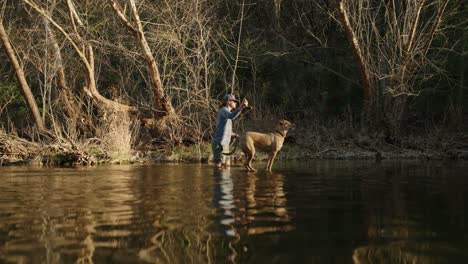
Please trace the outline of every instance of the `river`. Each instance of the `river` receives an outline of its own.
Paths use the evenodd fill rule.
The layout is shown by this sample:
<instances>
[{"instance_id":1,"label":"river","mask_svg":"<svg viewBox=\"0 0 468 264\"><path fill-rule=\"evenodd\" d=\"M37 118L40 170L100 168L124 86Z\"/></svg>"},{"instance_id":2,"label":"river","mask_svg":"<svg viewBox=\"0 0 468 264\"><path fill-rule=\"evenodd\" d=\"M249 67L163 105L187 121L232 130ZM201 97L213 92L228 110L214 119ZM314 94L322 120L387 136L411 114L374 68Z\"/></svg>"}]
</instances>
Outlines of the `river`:
<instances>
[{"instance_id":1,"label":"river","mask_svg":"<svg viewBox=\"0 0 468 264\"><path fill-rule=\"evenodd\" d=\"M292 162L276 162L272 173L261 172L248 173L241 167L217 170L206 164L113 165L73 168L21 167L0 167L0 263L468 263L468 219L465 215L468 211L468 162L387 161L378 163L366 161L312 161L308 163Z\"/></svg>"}]
</instances>

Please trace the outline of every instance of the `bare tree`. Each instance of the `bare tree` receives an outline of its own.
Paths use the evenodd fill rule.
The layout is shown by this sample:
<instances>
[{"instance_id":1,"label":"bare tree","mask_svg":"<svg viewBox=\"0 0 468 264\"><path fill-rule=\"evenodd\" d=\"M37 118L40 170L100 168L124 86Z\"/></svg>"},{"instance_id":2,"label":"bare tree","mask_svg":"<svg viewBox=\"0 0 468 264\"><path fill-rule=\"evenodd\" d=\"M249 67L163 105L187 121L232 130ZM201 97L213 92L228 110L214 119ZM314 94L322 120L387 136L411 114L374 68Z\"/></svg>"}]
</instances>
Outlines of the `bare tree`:
<instances>
[{"instance_id":1,"label":"bare tree","mask_svg":"<svg viewBox=\"0 0 468 264\"><path fill-rule=\"evenodd\" d=\"M64 62L60 46L55 35L54 31L50 26L50 22L44 17L42 17L46 33L46 39L47 37L46 45L51 47L52 53L52 68L54 72L54 76L59 95L58 98L64 114L67 119L66 121L69 131L77 132L73 130L78 130L85 134L90 134L95 129L90 118L86 117L84 113L81 110L82 106L80 102L73 93L68 85L66 77ZM53 5L49 12L50 17L54 8ZM42 63L46 64L49 62L45 61Z\"/></svg>"},{"instance_id":2,"label":"bare tree","mask_svg":"<svg viewBox=\"0 0 468 264\"><path fill-rule=\"evenodd\" d=\"M431 59L428 55L432 42L436 36L442 32L442 26L444 19L451 13L447 10L448 0L437 0L433 1L419 0L394 0L390 1L378 0L335 0L337 19L343 28L354 55L360 73L364 95L365 112L374 126L382 119L385 126L391 129L394 133L398 134L409 97L418 95L420 91L416 89L418 80L429 78L421 71L431 64Z\"/></svg>"},{"instance_id":3,"label":"bare tree","mask_svg":"<svg viewBox=\"0 0 468 264\"><path fill-rule=\"evenodd\" d=\"M171 116L176 114L169 99L166 95L163 87L158 67L146 38L141 20L134 0L128 0L132 17L133 23L128 19L117 0L109 0L110 3L113 9L119 18L134 36L143 53L143 56L148 66L150 78L150 83L152 87L154 95L154 106L161 116L171 115Z\"/></svg>"},{"instance_id":4,"label":"bare tree","mask_svg":"<svg viewBox=\"0 0 468 264\"><path fill-rule=\"evenodd\" d=\"M221 26L216 16L216 5L209 1L203 0L185 0L181 1L165 0L157 4L147 1L141 1L138 9L142 18L147 18L140 22L145 25L144 34L147 44L152 51L151 55L161 73L161 81L165 95L171 98L177 120L164 118L157 120L144 120L154 131L153 135L157 136L164 125L162 121L166 119L171 122L164 122L170 127L171 141L178 142L182 139L193 142L198 142L210 132L209 127L212 122L213 112L217 107L217 102L211 98L211 90L215 79L219 77L219 70L220 60L224 62L225 58L220 59L221 47L215 42L219 40ZM135 36L138 31L134 17L131 12L128 1L107 0L111 5L120 21L131 34L131 47L135 46L132 41L138 40ZM130 60L139 65L142 61L147 69L151 69L145 59L134 57ZM142 58L145 56L144 52L140 52ZM125 52L126 56L130 56L130 52ZM148 83L152 83L150 75ZM141 45L137 47L142 50Z\"/></svg>"},{"instance_id":5,"label":"bare tree","mask_svg":"<svg viewBox=\"0 0 468 264\"><path fill-rule=\"evenodd\" d=\"M34 97L28 84L26 80L24 72L19 62L11 45L6 31L5 30L2 19L0 19L0 39L2 42L5 49L7 55L15 70L27 107L33 118L35 124L37 128L40 132L45 132L46 130L45 126Z\"/></svg>"},{"instance_id":6,"label":"bare tree","mask_svg":"<svg viewBox=\"0 0 468 264\"><path fill-rule=\"evenodd\" d=\"M364 94L364 99L365 111L371 111L371 105L373 101L373 97L372 82L369 69L366 60L364 52L361 48L362 43L360 43L359 37L356 32L351 22L350 18L346 9L345 8L344 1L337 1L337 11L340 23L342 24L346 34L347 39L351 46L358 65L359 71L361 77Z\"/></svg>"},{"instance_id":7,"label":"bare tree","mask_svg":"<svg viewBox=\"0 0 468 264\"><path fill-rule=\"evenodd\" d=\"M51 17L46 11L33 1L29 0L24 0L22 1L32 8L46 19L62 34L78 55L79 58L86 70L87 76L86 75L87 83L83 87L83 91L91 98L95 101L100 108L110 111L136 112L136 108L122 104L106 98L100 94L97 89L95 77L94 53L93 48L90 42L83 39L80 34L77 26L83 25L77 14L73 3L71 0L67 0L67 4L70 12L70 18L73 28L73 32L68 32Z\"/></svg>"}]
</instances>

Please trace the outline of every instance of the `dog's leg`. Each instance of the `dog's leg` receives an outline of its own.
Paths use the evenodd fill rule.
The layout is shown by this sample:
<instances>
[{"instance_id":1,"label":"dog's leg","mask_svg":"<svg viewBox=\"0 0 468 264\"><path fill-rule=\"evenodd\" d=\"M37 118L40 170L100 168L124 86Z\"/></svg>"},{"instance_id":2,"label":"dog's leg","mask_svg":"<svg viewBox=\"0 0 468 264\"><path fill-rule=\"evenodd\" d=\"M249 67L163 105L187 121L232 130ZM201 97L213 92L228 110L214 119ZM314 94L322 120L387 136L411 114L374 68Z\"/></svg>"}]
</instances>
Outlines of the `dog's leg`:
<instances>
[{"instance_id":1,"label":"dog's leg","mask_svg":"<svg viewBox=\"0 0 468 264\"><path fill-rule=\"evenodd\" d=\"M249 165L248 165L251 159L251 155L249 153L245 152L244 155L245 153L245 159L244 166L249 172L250 170Z\"/></svg>"},{"instance_id":2,"label":"dog's leg","mask_svg":"<svg viewBox=\"0 0 468 264\"><path fill-rule=\"evenodd\" d=\"M276 158L277 152L272 152L269 157L268 160L267 164L265 169L267 170L265 171L271 172L273 163L275 158Z\"/></svg>"},{"instance_id":3,"label":"dog's leg","mask_svg":"<svg viewBox=\"0 0 468 264\"><path fill-rule=\"evenodd\" d=\"M248 160L246 162L246 166L249 171L253 172L257 171L252 167L252 161L255 155L255 149L253 148L251 149L249 149L249 153Z\"/></svg>"},{"instance_id":4,"label":"dog's leg","mask_svg":"<svg viewBox=\"0 0 468 264\"><path fill-rule=\"evenodd\" d=\"M252 166L252 161L254 156L252 154L251 156L250 154L249 159L246 164L247 170L254 172L255 170Z\"/></svg>"},{"instance_id":5,"label":"dog's leg","mask_svg":"<svg viewBox=\"0 0 468 264\"><path fill-rule=\"evenodd\" d=\"M249 166L249 162L250 162L252 158L251 151L248 149L243 149L244 157L245 157L244 166L248 171L252 171L251 170Z\"/></svg>"}]
</instances>

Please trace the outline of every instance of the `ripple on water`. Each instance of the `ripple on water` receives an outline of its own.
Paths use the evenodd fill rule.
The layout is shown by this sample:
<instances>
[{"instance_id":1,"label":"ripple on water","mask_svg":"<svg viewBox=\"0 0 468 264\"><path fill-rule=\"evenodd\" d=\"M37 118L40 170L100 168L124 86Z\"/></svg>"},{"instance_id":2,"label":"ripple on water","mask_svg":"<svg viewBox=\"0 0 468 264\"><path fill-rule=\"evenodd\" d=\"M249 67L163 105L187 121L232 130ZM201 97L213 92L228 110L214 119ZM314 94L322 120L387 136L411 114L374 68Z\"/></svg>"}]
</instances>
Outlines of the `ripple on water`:
<instances>
[{"instance_id":1,"label":"ripple on water","mask_svg":"<svg viewBox=\"0 0 468 264\"><path fill-rule=\"evenodd\" d=\"M78 169L14 168L0 169L0 262L64 263L87 262L103 263L107 262L124 263L159 262L164 263L224 263L233 259L242 262L269 263L286 256L297 263L318 262L349 263L353 256L358 259L380 250L390 254L397 252L409 259L419 252L409 252L404 248L391 243L398 239L402 244L418 249L418 241L422 239L425 251L446 260L433 241L444 240L453 251L442 251L466 259L456 241L464 241L465 212L467 180L456 167L434 167L423 165L356 163L326 163L282 167L281 163L275 164L275 173L246 173L243 169L234 167L229 170L213 170L210 166L196 165L116 166Z\"/></svg>"}]
</instances>

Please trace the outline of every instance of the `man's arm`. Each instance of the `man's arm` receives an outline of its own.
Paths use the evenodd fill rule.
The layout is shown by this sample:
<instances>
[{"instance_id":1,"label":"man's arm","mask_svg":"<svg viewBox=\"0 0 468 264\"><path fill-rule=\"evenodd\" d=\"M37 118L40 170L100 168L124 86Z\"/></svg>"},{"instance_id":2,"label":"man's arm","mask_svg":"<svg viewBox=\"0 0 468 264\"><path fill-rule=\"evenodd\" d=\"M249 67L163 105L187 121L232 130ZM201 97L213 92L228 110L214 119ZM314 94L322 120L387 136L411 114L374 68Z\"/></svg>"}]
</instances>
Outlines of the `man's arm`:
<instances>
[{"instance_id":1,"label":"man's arm","mask_svg":"<svg viewBox=\"0 0 468 264\"><path fill-rule=\"evenodd\" d=\"M225 118L228 119L233 119L237 118L240 114L241 113L241 109L239 108L237 109L236 109L231 112L230 112L226 110L223 113Z\"/></svg>"},{"instance_id":2,"label":"man's arm","mask_svg":"<svg viewBox=\"0 0 468 264\"><path fill-rule=\"evenodd\" d=\"M238 117L244 108L248 106L248 101L245 99L244 98L240 107L231 112L225 110L224 114L225 118L232 119L234 119Z\"/></svg>"}]
</instances>

